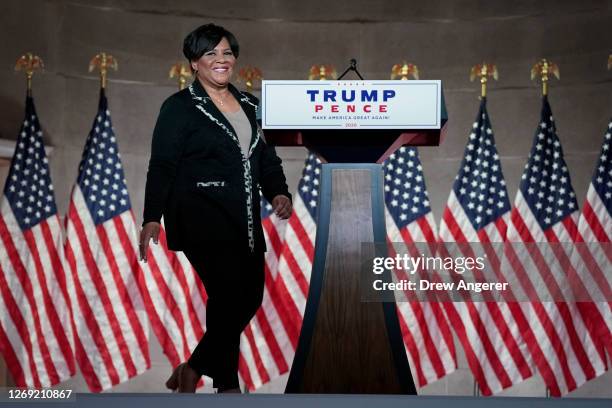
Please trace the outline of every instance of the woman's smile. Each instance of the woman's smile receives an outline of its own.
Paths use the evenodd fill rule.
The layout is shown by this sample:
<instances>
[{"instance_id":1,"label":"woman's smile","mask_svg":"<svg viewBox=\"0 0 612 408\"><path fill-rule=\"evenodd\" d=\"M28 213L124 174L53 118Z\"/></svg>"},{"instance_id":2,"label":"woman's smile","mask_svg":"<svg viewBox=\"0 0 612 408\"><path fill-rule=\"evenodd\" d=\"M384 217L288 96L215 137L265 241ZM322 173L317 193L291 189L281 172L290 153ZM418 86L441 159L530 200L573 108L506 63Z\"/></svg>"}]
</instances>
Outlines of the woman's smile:
<instances>
[{"instance_id":1,"label":"woman's smile","mask_svg":"<svg viewBox=\"0 0 612 408\"><path fill-rule=\"evenodd\" d=\"M198 78L206 85L213 87L226 87L230 81L236 59L228 40L226 38L222 38L215 48L203 54L198 60L192 61L192 66L197 73Z\"/></svg>"}]
</instances>

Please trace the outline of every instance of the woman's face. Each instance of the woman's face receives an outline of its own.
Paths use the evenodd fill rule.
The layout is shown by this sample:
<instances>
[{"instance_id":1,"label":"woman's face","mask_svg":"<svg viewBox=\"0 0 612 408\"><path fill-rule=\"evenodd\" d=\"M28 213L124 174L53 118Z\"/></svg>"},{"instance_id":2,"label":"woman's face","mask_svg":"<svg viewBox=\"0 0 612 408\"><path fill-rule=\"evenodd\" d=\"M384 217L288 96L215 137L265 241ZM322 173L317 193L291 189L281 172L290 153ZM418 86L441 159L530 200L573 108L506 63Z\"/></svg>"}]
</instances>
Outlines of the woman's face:
<instances>
[{"instance_id":1,"label":"woman's face","mask_svg":"<svg viewBox=\"0 0 612 408\"><path fill-rule=\"evenodd\" d=\"M229 83L233 70L236 59L225 36L211 51L205 52L199 60L191 62L192 68L197 71L197 77L205 84L215 87L225 87Z\"/></svg>"}]
</instances>

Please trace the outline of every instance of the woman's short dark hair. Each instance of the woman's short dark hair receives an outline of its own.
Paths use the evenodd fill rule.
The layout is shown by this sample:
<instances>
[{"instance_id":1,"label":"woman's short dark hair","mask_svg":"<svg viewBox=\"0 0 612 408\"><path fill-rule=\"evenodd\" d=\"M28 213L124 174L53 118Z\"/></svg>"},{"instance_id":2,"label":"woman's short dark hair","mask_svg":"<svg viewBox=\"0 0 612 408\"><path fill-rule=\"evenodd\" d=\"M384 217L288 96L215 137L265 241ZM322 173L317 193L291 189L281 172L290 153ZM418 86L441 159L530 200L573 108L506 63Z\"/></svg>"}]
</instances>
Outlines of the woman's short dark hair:
<instances>
[{"instance_id":1,"label":"woman's short dark hair","mask_svg":"<svg viewBox=\"0 0 612 408\"><path fill-rule=\"evenodd\" d=\"M200 59L204 53L214 49L225 36L235 57L237 58L239 54L239 45L234 35L223 27L211 23L200 26L187 35L183 44L183 52L185 56L190 62Z\"/></svg>"}]
</instances>

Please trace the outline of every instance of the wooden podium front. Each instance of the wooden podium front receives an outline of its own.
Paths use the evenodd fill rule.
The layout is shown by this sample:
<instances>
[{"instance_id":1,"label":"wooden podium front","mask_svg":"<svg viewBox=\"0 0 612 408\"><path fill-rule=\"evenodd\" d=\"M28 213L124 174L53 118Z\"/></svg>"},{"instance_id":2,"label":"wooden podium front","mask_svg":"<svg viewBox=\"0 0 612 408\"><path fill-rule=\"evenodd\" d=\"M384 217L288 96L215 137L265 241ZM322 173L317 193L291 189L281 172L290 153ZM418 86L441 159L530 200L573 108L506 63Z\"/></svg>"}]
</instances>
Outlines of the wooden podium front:
<instances>
[{"instance_id":1,"label":"wooden podium front","mask_svg":"<svg viewBox=\"0 0 612 408\"><path fill-rule=\"evenodd\" d=\"M417 394L403 342L394 302L362 302L360 286L361 243L386 243L384 188L382 162L401 145L439 146L447 119L444 105L442 101L441 129L379 130L345 129L331 130L301 130L263 129L268 143L279 146L303 146L316 153L323 162L319 193L316 239L309 291L297 348L285 392L290 393L393 394Z\"/></svg>"},{"instance_id":2,"label":"wooden podium front","mask_svg":"<svg viewBox=\"0 0 612 408\"><path fill-rule=\"evenodd\" d=\"M323 164L322 170L315 253L308 297L299 344L286 389L287 393L374 393L415 394L415 389L402 340L394 303L373 303L360 301L361 291L359 286L360 252L361 242L384 242L386 234L384 222L383 173L379 164Z\"/></svg>"}]
</instances>

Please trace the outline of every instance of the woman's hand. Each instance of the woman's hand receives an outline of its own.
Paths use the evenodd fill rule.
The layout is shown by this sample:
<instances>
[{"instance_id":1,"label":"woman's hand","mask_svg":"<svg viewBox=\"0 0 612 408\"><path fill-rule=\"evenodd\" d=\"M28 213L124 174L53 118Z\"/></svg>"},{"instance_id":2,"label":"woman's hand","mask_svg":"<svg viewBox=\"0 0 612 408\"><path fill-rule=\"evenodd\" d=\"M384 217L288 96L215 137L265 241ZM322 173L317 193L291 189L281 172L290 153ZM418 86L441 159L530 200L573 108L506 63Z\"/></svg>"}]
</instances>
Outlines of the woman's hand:
<instances>
[{"instance_id":1,"label":"woman's hand","mask_svg":"<svg viewBox=\"0 0 612 408\"><path fill-rule=\"evenodd\" d=\"M287 196L281 195L276 195L272 201L273 210L278 217L282 219L288 219L292 212L292 205L291 201Z\"/></svg>"},{"instance_id":2,"label":"woman's hand","mask_svg":"<svg viewBox=\"0 0 612 408\"><path fill-rule=\"evenodd\" d=\"M139 246L140 260L147 262L147 255L149 244L150 239L153 238L154 243L158 244L159 233L161 225L157 222L147 222L143 227L140 233Z\"/></svg>"}]
</instances>

